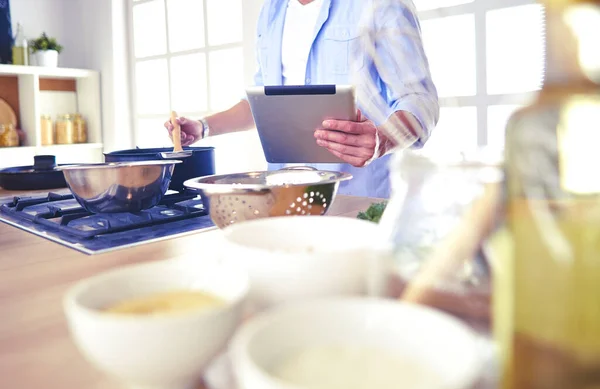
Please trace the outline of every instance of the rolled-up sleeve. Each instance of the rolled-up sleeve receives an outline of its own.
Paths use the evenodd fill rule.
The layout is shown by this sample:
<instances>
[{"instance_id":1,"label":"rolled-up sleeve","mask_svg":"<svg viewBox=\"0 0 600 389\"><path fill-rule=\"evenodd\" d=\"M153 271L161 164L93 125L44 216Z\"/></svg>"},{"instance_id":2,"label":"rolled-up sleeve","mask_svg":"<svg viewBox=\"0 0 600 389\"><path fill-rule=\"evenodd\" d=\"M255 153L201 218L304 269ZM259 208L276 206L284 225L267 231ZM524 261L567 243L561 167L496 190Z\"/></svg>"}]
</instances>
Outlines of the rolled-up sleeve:
<instances>
[{"instance_id":1,"label":"rolled-up sleeve","mask_svg":"<svg viewBox=\"0 0 600 389\"><path fill-rule=\"evenodd\" d=\"M439 104L437 91L431 77L428 61L423 47L420 27L413 4L402 0L374 0L370 18L363 25L362 44L366 54L366 66L358 75L357 84L359 103L368 116L378 124L384 124L395 112L404 111L411 113L417 120L421 128L416 140L412 137L412 144L406 146L417 148L422 147L429 138L439 119Z\"/></svg>"}]
</instances>

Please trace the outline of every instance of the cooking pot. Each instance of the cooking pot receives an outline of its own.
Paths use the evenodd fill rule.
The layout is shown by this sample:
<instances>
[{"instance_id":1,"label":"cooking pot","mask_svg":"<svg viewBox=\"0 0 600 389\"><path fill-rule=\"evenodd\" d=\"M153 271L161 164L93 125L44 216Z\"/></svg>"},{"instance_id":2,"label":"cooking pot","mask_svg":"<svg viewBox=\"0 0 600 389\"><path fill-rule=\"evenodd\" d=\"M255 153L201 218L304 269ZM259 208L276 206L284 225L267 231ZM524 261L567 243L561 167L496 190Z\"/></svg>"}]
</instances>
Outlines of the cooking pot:
<instances>
[{"instance_id":1,"label":"cooking pot","mask_svg":"<svg viewBox=\"0 0 600 389\"><path fill-rule=\"evenodd\" d=\"M132 162L156 160L178 160L183 162L175 166L174 172L168 189L174 190L180 192L185 190L184 183L187 179L211 175L215 175L215 168L214 147L184 147L184 151L192 153L188 156L179 156L167 157L162 153L173 153L173 148L151 148L143 149L139 148L105 153L105 162L109 163L116 162Z\"/></svg>"}]
</instances>

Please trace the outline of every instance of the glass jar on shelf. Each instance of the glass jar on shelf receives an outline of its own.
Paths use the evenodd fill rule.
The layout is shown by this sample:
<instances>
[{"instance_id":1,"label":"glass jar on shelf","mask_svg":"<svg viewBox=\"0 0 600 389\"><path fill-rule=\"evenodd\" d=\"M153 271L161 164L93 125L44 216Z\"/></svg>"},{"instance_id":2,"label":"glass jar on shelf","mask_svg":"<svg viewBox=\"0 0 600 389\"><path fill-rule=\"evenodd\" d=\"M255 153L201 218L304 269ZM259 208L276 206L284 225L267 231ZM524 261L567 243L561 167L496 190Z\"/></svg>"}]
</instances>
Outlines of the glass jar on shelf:
<instances>
[{"instance_id":1,"label":"glass jar on shelf","mask_svg":"<svg viewBox=\"0 0 600 389\"><path fill-rule=\"evenodd\" d=\"M15 147L19 146L19 135L13 124L0 124L0 147Z\"/></svg>"},{"instance_id":2,"label":"glass jar on shelf","mask_svg":"<svg viewBox=\"0 0 600 389\"><path fill-rule=\"evenodd\" d=\"M87 126L86 121L80 113L77 113L73 115L74 117L74 125L75 139L75 143L85 143L88 141L87 136Z\"/></svg>"},{"instance_id":3,"label":"glass jar on shelf","mask_svg":"<svg viewBox=\"0 0 600 389\"><path fill-rule=\"evenodd\" d=\"M55 143L54 124L50 115L41 115L41 144L45 146L49 145L53 145Z\"/></svg>"},{"instance_id":4,"label":"glass jar on shelf","mask_svg":"<svg viewBox=\"0 0 600 389\"><path fill-rule=\"evenodd\" d=\"M74 120L73 116L70 114L63 114L65 115L60 115L56 123L56 144L72 144L76 143L76 138Z\"/></svg>"}]
</instances>

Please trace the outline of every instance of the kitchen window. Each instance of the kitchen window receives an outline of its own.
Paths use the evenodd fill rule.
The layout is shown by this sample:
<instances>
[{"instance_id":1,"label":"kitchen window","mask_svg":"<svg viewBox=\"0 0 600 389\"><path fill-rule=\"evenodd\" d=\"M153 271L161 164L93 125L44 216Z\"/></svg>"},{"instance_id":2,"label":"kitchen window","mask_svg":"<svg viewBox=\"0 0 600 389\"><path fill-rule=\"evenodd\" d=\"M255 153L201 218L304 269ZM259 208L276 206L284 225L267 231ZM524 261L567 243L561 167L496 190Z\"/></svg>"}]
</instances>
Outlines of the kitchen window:
<instances>
[{"instance_id":1,"label":"kitchen window","mask_svg":"<svg viewBox=\"0 0 600 389\"><path fill-rule=\"evenodd\" d=\"M426 148L466 148L484 145L500 148L504 147L504 128L509 117L517 109L527 104L542 85L544 70L544 40L545 32L543 7L532 0L413 0L419 12L424 45L429 61L433 79L438 89L441 107L439 123Z\"/></svg>"},{"instance_id":2,"label":"kitchen window","mask_svg":"<svg viewBox=\"0 0 600 389\"><path fill-rule=\"evenodd\" d=\"M242 0L130 0L130 34L132 41L132 84L134 99L136 145L140 147L163 147L171 144L163 125L172 109L182 116L196 118L228 108L244 94L244 41L242 11Z\"/></svg>"}]
</instances>

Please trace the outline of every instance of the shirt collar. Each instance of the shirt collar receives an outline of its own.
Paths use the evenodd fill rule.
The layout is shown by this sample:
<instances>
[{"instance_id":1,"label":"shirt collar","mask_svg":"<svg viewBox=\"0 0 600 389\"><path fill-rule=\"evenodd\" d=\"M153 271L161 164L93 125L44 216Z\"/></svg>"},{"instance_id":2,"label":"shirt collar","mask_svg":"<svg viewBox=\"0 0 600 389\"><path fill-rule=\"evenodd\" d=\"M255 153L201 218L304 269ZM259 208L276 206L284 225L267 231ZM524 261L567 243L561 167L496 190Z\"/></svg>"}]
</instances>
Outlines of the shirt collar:
<instances>
[{"instance_id":1,"label":"shirt collar","mask_svg":"<svg viewBox=\"0 0 600 389\"><path fill-rule=\"evenodd\" d=\"M323 0L315 0L308 4L304 5L299 2L299 0L289 0L288 5L290 6L288 7L299 8L320 8L323 2Z\"/></svg>"}]
</instances>

